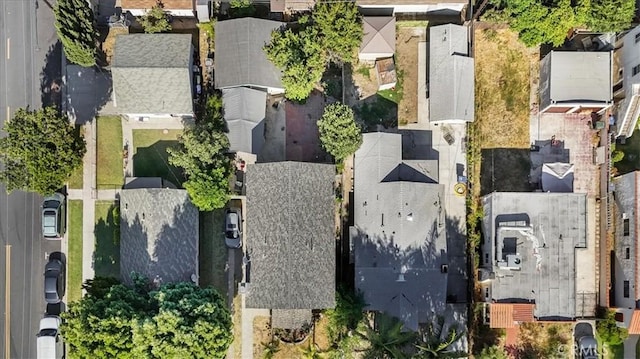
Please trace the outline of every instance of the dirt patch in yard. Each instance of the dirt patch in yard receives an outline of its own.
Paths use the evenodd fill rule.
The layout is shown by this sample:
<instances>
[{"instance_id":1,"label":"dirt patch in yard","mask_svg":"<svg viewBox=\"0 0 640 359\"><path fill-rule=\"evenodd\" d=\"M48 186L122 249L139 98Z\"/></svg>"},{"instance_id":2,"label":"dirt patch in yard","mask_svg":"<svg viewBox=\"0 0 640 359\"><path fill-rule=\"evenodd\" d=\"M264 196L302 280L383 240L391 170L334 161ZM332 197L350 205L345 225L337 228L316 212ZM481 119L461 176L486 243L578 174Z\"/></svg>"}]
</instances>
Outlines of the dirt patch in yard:
<instances>
[{"instance_id":1,"label":"dirt patch in yard","mask_svg":"<svg viewBox=\"0 0 640 359\"><path fill-rule=\"evenodd\" d=\"M418 78L418 43L426 40L426 29L421 27L416 28L410 27L402 27L397 29L396 38L396 70L399 76L403 78L402 85L403 96L398 105L398 122L400 125L410 123L416 123L418 119L417 114Z\"/></svg>"},{"instance_id":2,"label":"dirt patch in yard","mask_svg":"<svg viewBox=\"0 0 640 359\"><path fill-rule=\"evenodd\" d=\"M270 323L270 318L263 316L255 316L253 323L253 358L262 358L264 355L265 345L272 341L272 333Z\"/></svg>"},{"instance_id":3,"label":"dirt patch in yard","mask_svg":"<svg viewBox=\"0 0 640 359\"><path fill-rule=\"evenodd\" d=\"M123 34L128 34L129 32L128 28L116 27L112 27L108 29L108 33L104 41L102 42L101 47L102 51L105 55L105 57L107 64L110 64L113 54L116 36Z\"/></svg>"}]
</instances>

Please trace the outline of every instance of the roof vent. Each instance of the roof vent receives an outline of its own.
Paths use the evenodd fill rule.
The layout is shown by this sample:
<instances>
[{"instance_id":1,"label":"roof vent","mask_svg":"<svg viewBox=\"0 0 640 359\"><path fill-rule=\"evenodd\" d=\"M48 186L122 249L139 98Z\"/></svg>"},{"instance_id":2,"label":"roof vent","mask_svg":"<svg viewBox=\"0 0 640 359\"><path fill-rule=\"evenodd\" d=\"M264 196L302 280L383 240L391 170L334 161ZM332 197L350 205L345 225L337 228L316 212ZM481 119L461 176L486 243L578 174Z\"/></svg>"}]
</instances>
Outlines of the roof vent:
<instances>
[{"instance_id":1,"label":"roof vent","mask_svg":"<svg viewBox=\"0 0 640 359\"><path fill-rule=\"evenodd\" d=\"M448 273L448 264L442 264L441 267L441 273Z\"/></svg>"},{"instance_id":2,"label":"roof vent","mask_svg":"<svg viewBox=\"0 0 640 359\"><path fill-rule=\"evenodd\" d=\"M409 213L406 218L408 221L413 221L413 217L412 213Z\"/></svg>"},{"instance_id":3,"label":"roof vent","mask_svg":"<svg viewBox=\"0 0 640 359\"><path fill-rule=\"evenodd\" d=\"M398 275L398 279L397 277L396 282L406 282L405 278L404 277L404 273L399 273Z\"/></svg>"},{"instance_id":4,"label":"roof vent","mask_svg":"<svg viewBox=\"0 0 640 359\"><path fill-rule=\"evenodd\" d=\"M622 218L624 219L628 219L628 215L625 211L623 214L622 212Z\"/></svg>"}]
</instances>

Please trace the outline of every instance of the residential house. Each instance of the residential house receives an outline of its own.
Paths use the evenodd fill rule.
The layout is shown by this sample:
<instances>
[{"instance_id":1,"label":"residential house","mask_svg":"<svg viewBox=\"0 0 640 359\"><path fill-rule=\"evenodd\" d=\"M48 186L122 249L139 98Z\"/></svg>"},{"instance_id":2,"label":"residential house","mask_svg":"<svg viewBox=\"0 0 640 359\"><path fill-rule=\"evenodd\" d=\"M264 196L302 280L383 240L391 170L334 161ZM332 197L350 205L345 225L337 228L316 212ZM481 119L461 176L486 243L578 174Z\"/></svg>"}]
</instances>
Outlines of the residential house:
<instances>
[{"instance_id":1,"label":"residential house","mask_svg":"<svg viewBox=\"0 0 640 359\"><path fill-rule=\"evenodd\" d=\"M195 0L120 0L119 2L123 12L128 12L135 16L143 16L153 7L161 3L164 11L169 14L176 17L193 17L196 15L195 10Z\"/></svg>"},{"instance_id":2,"label":"residential house","mask_svg":"<svg viewBox=\"0 0 640 359\"><path fill-rule=\"evenodd\" d=\"M396 38L395 17L391 16L366 16L362 18L363 24L363 36L361 45L359 51L359 60L371 62L375 61L376 59L394 57Z\"/></svg>"},{"instance_id":3,"label":"residential house","mask_svg":"<svg viewBox=\"0 0 640 359\"><path fill-rule=\"evenodd\" d=\"M224 109L224 119L226 120L228 131L227 135L230 143L229 150L235 152L240 152L256 154L260 151L265 140L264 135L264 122L266 110L266 92L244 87L236 87L222 90L222 97Z\"/></svg>"},{"instance_id":4,"label":"residential house","mask_svg":"<svg viewBox=\"0 0 640 359\"><path fill-rule=\"evenodd\" d=\"M281 80L282 73L275 65L268 60L263 47L270 42L272 31L279 29L286 24L280 22L255 18L247 17L216 22L215 32L216 55L214 60L216 72L215 85L216 89L226 89L243 86L266 91L270 94L285 93Z\"/></svg>"},{"instance_id":5,"label":"residential house","mask_svg":"<svg viewBox=\"0 0 640 359\"><path fill-rule=\"evenodd\" d=\"M127 178L124 188L120 193L120 274L123 282L132 285L130 273L134 272L143 275L156 284L192 281L198 283L198 249L199 241L198 210L191 202L186 190L176 189L174 185L160 178Z\"/></svg>"},{"instance_id":6,"label":"residential house","mask_svg":"<svg viewBox=\"0 0 640 359\"><path fill-rule=\"evenodd\" d=\"M615 280L613 288L611 307L615 307L622 315L622 322L629 330L630 334L640 334L640 274L638 270L639 251L638 236L640 232L640 223L638 219L640 204L640 171L635 171L613 178L615 204L616 208L614 224L615 238L614 257L611 264L614 270L614 276Z\"/></svg>"},{"instance_id":7,"label":"residential house","mask_svg":"<svg viewBox=\"0 0 640 359\"><path fill-rule=\"evenodd\" d=\"M612 51L601 52L579 51L552 51L542 59L540 66L539 105L540 113L560 113L593 112L602 113L612 105L613 101L611 72L612 66Z\"/></svg>"},{"instance_id":8,"label":"residential house","mask_svg":"<svg viewBox=\"0 0 640 359\"><path fill-rule=\"evenodd\" d=\"M303 12L312 10L315 4L315 0L269 0L270 7L270 11L276 13L282 13Z\"/></svg>"},{"instance_id":9,"label":"residential house","mask_svg":"<svg viewBox=\"0 0 640 359\"><path fill-rule=\"evenodd\" d=\"M355 268L355 287L363 293L367 310L384 312L403 321L405 329L416 331L420 323L428 323L437 315L442 315L446 308L448 265L445 217L443 209L444 186L437 183L438 163L434 160L402 160L402 139L400 134L382 133L368 133L363 135L363 143L354 156L354 226L349 229Z\"/></svg>"},{"instance_id":10,"label":"residential house","mask_svg":"<svg viewBox=\"0 0 640 359\"><path fill-rule=\"evenodd\" d=\"M473 121L475 104L474 99L475 92L474 87L474 61L469 52L468 27L454 24L445 24L447 25L431 26L429 32L429 77L428 81L429 101L429 120L433 123L461 123Z\"/></svg>"},{"instance_id":11,"label":"residential house","mask_svg":"<svg viewBox=\"0 0 640 359\"><path fill-rule=\"evenodd\" d=\"M512 328L520 323L544 320L571 321L580 316L592 316L595 312L595 302L592 308L585 308L585 297L576 291L576 259L586 247L587 229L586 194L570 193L533 193L495 192L482 198L484 217L482 224L484 237L481 247L479 273L483 297L488 306L489 323L492 328Z\"/></svg>"},{"instance_id":12,"label":"residential house","mask_svg":"<svg viewBox=\"0 0 640 359\"><path fill-rule=\"evenodd\" d=\"M463 0L375 0L356 0L356 3L363 13L369 14L376 12L379 14L384 13L391 15L399 14L408 15L428 14L447 15L459 14L465 10L468 2Z\"/></svg>"},{"instance_id":13,"label":"residential house","mask_svg":"<svg viewBox=\"0 0 640 359\"><path fill-rule=\"evenodd\" d=\"M334 193L335 169L333 165L296 162L275 162L248 165L246 171L246 222L245 245L249 262L249 274L246 280L246 307L272 310L272 326L276 328L298 328L312 321L312 309L327 309L335 306L335 274L336 266L334 208L335 204Z\"/></svg>"},{"instance_id":14,"label":"residential house","mask_svg":"<svg viewBox=\"0 0 640 359\"><path fill-rule=\"evenodd\" d=\"M633 133L636 127L637 120L640 115L640 26L637 26L624 35L618 44L614 57L616 60L617 72L614 76L620 78L614 85L614 90L616 94L621 93L623 98L617 105L617 120L618 118L616 137L630 137Z\"/></svg>"},{"instance_id":15,"label":"residential house","mask_svg":"<svg viewBox=\"0 0 640 359\"><path fill-rule=\"evenodd\" d=\"M194 51L190 34L128 34L116 36L111 68L113 83L113 102L116 110L130 119L145 120L170 117L188 119L194 117L194 109L193 105L194 93L193 59Z\"/></svg>"}]
</instances>

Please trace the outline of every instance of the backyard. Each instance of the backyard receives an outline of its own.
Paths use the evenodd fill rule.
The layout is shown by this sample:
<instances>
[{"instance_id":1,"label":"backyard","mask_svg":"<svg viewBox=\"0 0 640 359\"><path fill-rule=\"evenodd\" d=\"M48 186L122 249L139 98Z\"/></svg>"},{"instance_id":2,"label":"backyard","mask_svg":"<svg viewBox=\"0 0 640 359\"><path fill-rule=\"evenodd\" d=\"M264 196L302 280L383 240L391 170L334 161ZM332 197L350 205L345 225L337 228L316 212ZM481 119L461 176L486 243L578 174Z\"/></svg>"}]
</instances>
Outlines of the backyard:
<instances>
[{"instance_id":1,"label":"backyard","mask_svg":"<svg viewBox=\"0 0 640 359\"><path fill-rule=\"evenodd\" d=\"M329 341L328 326L329 323L326 315L321 315L315 322L310 334L301 342L295 344L282 342L274 338L274 334L270 324L270 317L258 316L254 318L254 358L262 358L267 356L266 352L270 349L274 352L273 359L285 359L306 357L303 351L308 351L311 346L315 346L319 353L324 353L328 352L332 343Z\"/></svg>"},{"instance_id":2,"label":"backyard","mask_svg":"<svg viewBox=\"0 0 640 359\"><path fill-rule=\"evenodd\" d=\"M122 127L121 118L118 116L102 116L97 118L96 123L97 148L96 181L98 189L107 189L120 188L123 184L123 158Z\"/></svg>"},{"instance_id":3,"label":"backyard","mask_svg":"<svg viewBox=\"0 0 640 359\"><path fill-rule=\"evenodd\" d=\"M95 205L95 237L94 266L95 276L110 277L120 278L120 233L119 228L120 224L118 203L110 201L97 201Z\"/></svg>"},{"instance_id":4,"label":"backyard","mask_svg":"<svg viewBox=\"0 0 640 359\"><path fill-rule=\"evenodd\" d=\"M616 144L616 150L622 151L624 155L623 159L615 164L615 168L617 169L617 174L623 174L631 172L636 170L640 170L640 130L635 130L632 137L626 139L626 144Z\"/></svg>"},{"instance_id":5,"label":"backyard","mask_svg":"<svg viewBox=\"0 0 640 359\"><path fill-rule=\"evenodd\" d=\"M161 177L180 187L184 181L183 175L181 170L168 164L168 155L167 148L175 146L178 142L178 138L182 132L181 130L133 130L133 145L134 149L133 156L133 171L135 176L142 177Z\"/></svg>"},{"instance_id":6,"label":"backyard","mask_svg":"<svg viewBox=\"0 0 640 359\"><path fill-rule=\"evenodd\" d=\"M83 220L83 202L80 200L70 200L68 203L68 225L67 229L68 243L67 266L67 302L72 302L81 299L82 277L82 272L83 262L82 258L83 244L83 232L82 228Z\"/></svg>"}]
</instances>

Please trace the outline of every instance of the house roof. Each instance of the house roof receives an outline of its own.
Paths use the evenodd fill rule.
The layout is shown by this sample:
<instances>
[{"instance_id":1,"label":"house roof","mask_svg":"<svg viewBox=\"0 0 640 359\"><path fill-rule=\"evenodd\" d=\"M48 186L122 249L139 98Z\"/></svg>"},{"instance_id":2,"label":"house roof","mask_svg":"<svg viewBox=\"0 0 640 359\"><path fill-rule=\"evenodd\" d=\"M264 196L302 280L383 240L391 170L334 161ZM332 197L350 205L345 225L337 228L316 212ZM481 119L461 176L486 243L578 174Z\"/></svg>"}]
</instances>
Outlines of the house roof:
<instances>
[{"instance_id":1,"label":"house roof","mask_svg":"<svg viewBox=\"0 0 640 359\"><path fill-rule=\"evenodd\" d=\"M436 183L424 170L428 165L421 166L417 160L410 164L402 161L402 139L400 134L382 133L368 133L363 135L363 143L356 153L354 161L354 226L349 230L354 246L355 268L355 285L364 295L369 310L383 311L402 320L408 329L416 330L419 323L427 322L433 314L445 311L447 276L440 267L447 262L445 230L441 228L444 221L441 201L444 197L444 187Z\"/></svg>"},{"instance_id":2,"label":"house roof","mask_svg":"<svg viewBox=\"0 0 640 359\"><path fill-rule=\"evenodd\" d=\"M111 67L116 108L121 114L193 114L191 62L192 54L191 34L127 34L116 37Z\"/></svg>"},{"instance_id":3,"label":"house roof","mask_svg":"<svg viewBox=\"0 0 640 359\"><path fill-rule=\"evenodd\" d=\"M273 328L288 329L297 329L310 324L313 322L312 310L308 309L273 309L271 315L271 325Z\"/></svg>"},{"instance_id":4,"label":"house roof","mask_svg":"<svg viewBox=\"0 0 640 359\"><path fill-rule=\"evenodd\" d=\"M270 8L271 12L284 12L285 10L292 11L304 11L311 10L315 4L315 0L270 0Z\"/></svg>"},{"instance_id":5,"label":"house roof","mask_svg":"<svg viewBox=\"0 0 640 359\"><path fill-rule=\"evenodd\" d=\"M534 320L533 311L536 305L529 303L490 303L490 328L513 328L518 324L524 322L533 322Z\"/></svg>"},{"instance_id":6,"label":"house roof","mask_svg":"<svg viewBox=\"0 0 640 359\"><path fill-rule=\"evenodd\" d=\"M129 9L150 9L158 3L158 0L120 0L122 9L126 10ZM190 10L194 9L194 4L193 0L161 0L164 9L169 10L181 10L186 9Z\"/></svg>"},{"instance_id":7,"label":"house roof","mask_svg":"<svg viewBox=\"0 0 640 359\"><path fill-rule=\"evenodd\" d=\"M228 89L223 89L222 95L224 110L224 117L226 121L229 132L227 133L230 143L230 150L251 153L256 153L260 151L264 142L264 123L266 108L266 92L243 87Z\"/></svg>"},{"instance_id":8,"label":"house roof","mask_svg":"<svg viewBox=\"0 0 640 359\"><path fill-rule=\"evenodd\" d=\"M394 1L386 0L356 0L357 6L382 6L391 7L399 5L413 5L417 6L432 5L436 5L440 4L445 3L467 4L467 1L461 0L392 0Z\"/></svg>"},{"instance_id":9,"label":"house roof","mask_svg":"<svg viewBox=\"0 0 640 359\"><path fill-rule=\"evenodd\" d=\"M363 37L359 53L364 54L370 53L377 54L388 54L392 55L395 51L396 36L395 21L395 17L391 16L371 16L367 17L363 17Z\"/></svg>"},{"instance_id":10,"label":"house roof","mask_svg":"<svg viewBox=\"0 0 640 359\"><path fill-rule=\"evenodd\" d=\"M632 316L631 321L628 328L628 334L632 335L636 335L640 334L640 310L634 310Z\"/></svg>"},{"instance_id":11,"label":"house roof","mask_svg":"<svg viewBox=\"0 0 640 359\"><path fill-rule=\"evenodd\" d=\"M123 282L131 284L130 272L136 272L152 280L158 279L164 283L182 282L191 281L192 275L198 275L198 211L190 201L186 190L161 188L144 188L128 189L124 188L120 193L120 271Z\"/></svg>"},{"instance_id":12,"label":"house roof","mask_svg":"<svg viewBox=\"0 0 640 359\"><path fill-rule=\"evenodd\" d=\"M544 163L542 169L542 175L541 179L542 183L542 188L544 192L573 192L574 170L575 165L566 163Z\"/></svg>"},{"instance_id":13,"label":"house roof","mask_svg":"<svg viewBox=\"0 0 640 359\"><path fill-rule=\"evenodd\" d=\"M430 27L429 42L430 49L429 54L429 121L434 122L453 120L470 122L474 120L474 59L468 56L468 27L452 24L443 25Z\"/></svg>"},{"instance_id":14,"label":"house roof","mask_svg":"<svg viewBox=\"0 0 640 359\"><path fill-rule=\"evenodd\" d=\"M267 59L263 47L270 42L272 31L285 25L285 23L274 21L247 17L216 22L215 35L216 52L215 61L216 74L215 79L215 86L219 89L242 86L252 86L276 88L282 88L281 77L281 71Z\"/></svg>"},{"instance_id":15,"label":"house roof","mask_svg":"<svg viewBox=\"0 0 640 359\"><path fill-rule=\"evenodd\" d=\"M540 74L540 85L541 107L558 102L610 102L612 98L611 71L612 52L563 51L552 51L542 59Z\"/></svg>"},{"instance_id":16,"label":"house roof","mask_svg":"<svg viewBox=\"0 0 640 359\"><path fill-rule=\"evenodd\" d=\"M251 262L250 288L246 298L246 306L250 308L291 309L325 309L335 306L335 259L334 186L335 170L333 165L295 162L248 164L246 172L246 230L245 241Z\"/></svg>"},{"instance_id":17,"label":"house roof","mask_svg":"<svg viewBox=\"0 0 640 359\"><path fill-rule=\"evenodd\" d=\"M639 260L637 235L638 235L639 224L637 219L640 212L640 171L635 171L617 176L611 181L614 185L616 211L618 215L614 217L615 239L614 244L617 255L622 257L627 250L629 251L629 257L635 260L616 260L616 278L623 278L630 282L630 297L625 299L623 295L618 294L615 298L617 302L611 303L611 306L622 307L628 306L629 301L635 301L640 298L640 284L638 281L640 278L640 266L637 265ZM618 280L616 288L619 293L623 292L622 280Z\"/></svg>"},{"instance_id":18,"label":"house roof","mask_svg":"<svg viewBox=\"0 0 640 359\"><path fill-rule=\"evenodd\" d=\"M528 302L535 303L535 316L538 320L563 318L572 319L576 317L576 301L580 299L576 295L576 248L586 248L587 225L586 214L586 194L570 193L516 192L495 192L482 198L484 214L483 227L485 242L483 250L491 260L483 266L492 272L491 287L491 300L500 303Z\"/></svg>"}]
</instances>

